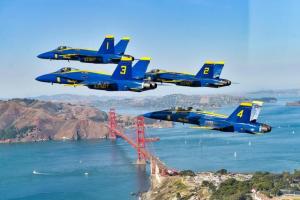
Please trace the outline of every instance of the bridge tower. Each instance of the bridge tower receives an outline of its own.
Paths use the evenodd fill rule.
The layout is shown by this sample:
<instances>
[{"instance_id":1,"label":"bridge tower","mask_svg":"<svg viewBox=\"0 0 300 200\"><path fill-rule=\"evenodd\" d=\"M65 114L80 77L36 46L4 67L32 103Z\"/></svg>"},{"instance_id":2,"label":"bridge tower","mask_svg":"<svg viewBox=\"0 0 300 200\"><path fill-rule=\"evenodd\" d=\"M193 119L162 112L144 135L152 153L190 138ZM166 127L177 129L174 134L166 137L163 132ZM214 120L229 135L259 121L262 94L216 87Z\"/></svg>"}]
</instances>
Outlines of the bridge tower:
<instances>
[{"instance_id":1,"label":"bridge tower","mask_svg":"<svg viewBox=\"0 0 300 200\"><path fill-rule=\"evenodd\" d=\"M137 164L145 165L146 163L146 157L143 152L145 152L145 132L144 117L142 116L138 116L136 119L136 139L137 151L138 155Z\"/></svg>"},{"instance_id":2,"label":"bridge tower","mask_svg":"<svg viewBox=\"0 0 300 200\"><path fill-rule=\"evenodd\" d=\"M116 139L116 135L115 131L117 128L116 113L114 108L111 108L109 112L108 120L109 122L109 139L115 140Z\"/></svg>"}]
</instances>

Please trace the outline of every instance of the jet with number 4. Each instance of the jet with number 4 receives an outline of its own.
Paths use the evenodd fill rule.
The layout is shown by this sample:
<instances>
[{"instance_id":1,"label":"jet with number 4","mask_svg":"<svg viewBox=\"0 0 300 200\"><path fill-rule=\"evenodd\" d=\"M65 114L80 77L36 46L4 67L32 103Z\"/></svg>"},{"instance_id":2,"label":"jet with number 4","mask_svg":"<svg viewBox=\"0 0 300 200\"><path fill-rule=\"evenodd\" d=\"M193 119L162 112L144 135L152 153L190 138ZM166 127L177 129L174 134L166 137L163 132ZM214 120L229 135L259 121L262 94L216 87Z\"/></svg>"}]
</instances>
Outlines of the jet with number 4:
<instances>
[{"instance_id":1,"label":"jet with number 4","mask_svg":"<svg viewBox=\"0 0 300 200\"><path fill-rule=\"evenodd\" d=\"M152 70L145 75L145 79L151 80L156 82L167 83L172 83L180 86L199 87L210 87L217 88L231 85L231 81L226 79L221 79L220 76L222 70L224 65L224 62L213 62L209 61L204 63L202 67L196 75L189 74L176 72L169 72L164 70L156 69Z\"/></svg>"},{"instance_id":2,"label":"jet with number 4","mask_svg":"<svg viewBox=\"0 0 300 200\"><path fill-rule=\"evenodd\" d=\"M43 75L36 78L37 81L62 84L70 86L85 86L91 89L111 91L127 91L140 92L154 89L158 86L156 83L148 80L144 80L137 77L135 75L132 71L132 63L131 59L126 57L122 57L120 61L112 75L107 74L99 72L88 71L71 68L68 67L60 69L61 70L52 73ZM150 62L150 58L146 57L142 57L134 66L135 70L140 74L145 73Z\"/></svg>"},{"instance_id":3,"label":"jet with number 4","mask_svg":"<svg viewBox=\"0 0 300 200\"><path fill-rule=\"evenodd\" d=\"M61 46L51 51L43 53L36 57L43 59L58 60L78 61L86 63L105 64L113 63L118 64L122 57L126 57L133 61L134 57L130 55L125 55L125 51L130 39L127 37L122 38L115 46L114 43L114 36L108 34L105 38L102 44L98 50L94 50L75 48L65 46Z\"/></svg>"},{"instance_id":4,"label":"jet with number 4","mask_svg":"<svg viewBox=\"0 0 300 200\"><path fill-rule=\"evenodd\" d=\"M153 112L144 114L144 117L155 119L186 123L197 125L195 128L200 128L207 129L216 130L224 132L237 132L253 134L261 134L266 133L271 131L271 126L262 123L256 122L259 115L263 102L259 101L253 101L251 102L245 102L241 103L235 111L229 116L224 115L215 113L192 109L191 107L186 109L180 108L176 108Z\"/></svg>"}]
</instances>

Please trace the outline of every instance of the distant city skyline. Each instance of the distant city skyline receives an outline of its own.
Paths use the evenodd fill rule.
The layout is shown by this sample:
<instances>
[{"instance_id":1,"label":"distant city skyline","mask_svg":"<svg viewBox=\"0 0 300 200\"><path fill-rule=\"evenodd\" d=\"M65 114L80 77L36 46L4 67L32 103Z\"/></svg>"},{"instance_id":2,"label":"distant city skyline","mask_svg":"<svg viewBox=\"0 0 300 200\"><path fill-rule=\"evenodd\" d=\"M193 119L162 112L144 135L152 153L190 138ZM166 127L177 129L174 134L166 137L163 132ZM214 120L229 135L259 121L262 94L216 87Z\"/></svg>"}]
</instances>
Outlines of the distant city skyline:
<instances>
[{"instance_id":1,"label":"distant city skyline","mask_svg":"<svg viewBox=\"0 0 300 200\"><path fill-rule=\"evenodd\" d=\"M34 0L1 0L0 5L0 56L0 84L1 98L39 96L65 93L82 95L125 96L144 96L163 95L176 93L191 94L229 94L268 89L278 89L299 88L300 84L298 64L300 60L300 29L299 25L300 17L299 11L300 1L294 0L263 1L257 0L240 1L236 0L154 0L132 1L120 0L104 1L88 0L84 2L49 0L38 1ZM229 79L238 84L234 84L229 87L216 89L208 88L192 88L176 86L162 86L155 90L141 93L123 92L111 92L91 90L85 87L68 87L37 82L35 78L40 75L55 71L63 66L85 69L112 72L116 66L111 64L106 65L88 64L77 62L53 61L37 59L37 55L63 45L75 47L98 49L106 34L113 34L117 42L122 36L129 36L131 40L128 47L127 52L137 58L144 56L148 56L152 58L149 69L158 68L174 71L196 73L206 60L225 61L225 65L221 77Z\"/></svg>"}]
</instances>

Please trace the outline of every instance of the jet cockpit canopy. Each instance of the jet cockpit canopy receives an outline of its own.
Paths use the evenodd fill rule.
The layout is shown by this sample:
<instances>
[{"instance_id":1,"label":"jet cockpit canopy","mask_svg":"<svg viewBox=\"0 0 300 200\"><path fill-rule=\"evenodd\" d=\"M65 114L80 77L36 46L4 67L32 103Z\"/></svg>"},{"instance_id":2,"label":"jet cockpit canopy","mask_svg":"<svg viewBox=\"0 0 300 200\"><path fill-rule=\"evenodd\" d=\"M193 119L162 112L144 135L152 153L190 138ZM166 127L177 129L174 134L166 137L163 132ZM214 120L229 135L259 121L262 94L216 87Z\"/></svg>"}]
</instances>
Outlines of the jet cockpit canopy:
<instances>
[{"instance_id":1,"label":"jet cockpit canopy","mask_svg":"<svg viewBox=\"0 0 300 200\"><path fill-rule=\"evenodd\" d=\"M56 73L63 73L68 72L73 70L77 70L78 69L68 67L64 67L64 68L59 69L61 70L56 71Z\"/></svg>"},{"instance_id":2,"label":"jet cockpit canopy","mask_svg":"<svg viewBox=\"0 0 300 200\"><path fill-rule=\"evenodd\" d=\"M72 47L62 46L60 46L55 49L55 50L62 51L60 50L64 50Z\"/></svg>"}]
</instances>

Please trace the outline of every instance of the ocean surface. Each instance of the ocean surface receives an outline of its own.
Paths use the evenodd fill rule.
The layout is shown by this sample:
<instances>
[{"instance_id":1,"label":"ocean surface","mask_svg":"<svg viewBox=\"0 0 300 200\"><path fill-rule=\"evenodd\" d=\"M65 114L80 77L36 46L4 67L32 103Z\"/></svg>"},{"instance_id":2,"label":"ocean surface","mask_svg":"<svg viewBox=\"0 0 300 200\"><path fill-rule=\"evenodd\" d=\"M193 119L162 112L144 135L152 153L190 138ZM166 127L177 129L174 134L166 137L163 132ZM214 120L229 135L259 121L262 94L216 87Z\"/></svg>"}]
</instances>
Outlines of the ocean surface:
<instances>
[{"instance_id":1,"label":"ocean surface","mask_svg":"<svg viewBox=\"0 0 300 200\"><path fill-rule=\"evenodd\" d=\"M74 199L136 199L134 194L149 189L149 169L141 169L134 164L136 160L136 153L130 146L120 139L115 142L104 140L80 141L65 141L18 144L0 144L0 199L16 199L20 200L43 199ZM276 104L265 104L258 121L270 124L273 128L272 132L259 136L237 133L224 133L213 131L194 129L188 125L176 124L175 128L163 129L147 129L147 137L160 137L160 142L148 144L148 149L156 155L171 168L178 169L189 169L197 171L213 171L224 168L234 172L247 172L264 171L279 172L300 169L300 107L286 107L285 102L295 99L287 98L281 98ZM219 113L230 114L236 107L229 107L218 110ZM134 137L134 129L127 132ZM136 114L145 111L127 111Z\"/></svg>"}]
</instances>

